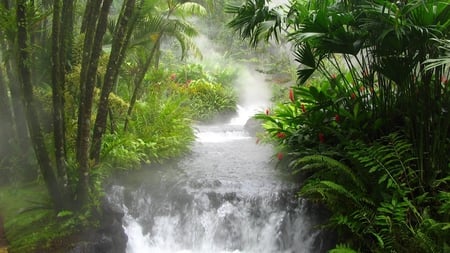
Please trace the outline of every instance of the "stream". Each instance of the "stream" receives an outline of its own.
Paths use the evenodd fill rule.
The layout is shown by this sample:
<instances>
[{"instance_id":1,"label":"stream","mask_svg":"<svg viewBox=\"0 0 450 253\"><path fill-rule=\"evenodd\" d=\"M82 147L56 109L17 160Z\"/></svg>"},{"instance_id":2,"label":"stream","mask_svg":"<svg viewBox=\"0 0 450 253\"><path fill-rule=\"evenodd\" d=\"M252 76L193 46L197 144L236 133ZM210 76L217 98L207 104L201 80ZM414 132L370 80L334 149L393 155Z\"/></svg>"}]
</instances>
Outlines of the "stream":
<instances>
[{"instance_id":1,"label":"stream","mask_svg":"<svg viewBox=\"0 0 450 253\"><path fill-rule=\"evenodd\" d=\"M282 170L277 169L272 148L268 145L257 144L257 139L246 132L244 125L257 108L261 112L261 107L252 103L240 106L236 116L227 122L207 125L197 125L196 140L190 153L179 160L133 172L109 190L108 195L109 201L122 209L125 214L123 225L128 238L127 253L217 253L221 252L246 253L270 253L274 252L297 253L308 253L325 252L324 236L313 227L318 224L320 217L316 209L295 195L299 185L287 179Z\"/></svg>"}]
</instances>

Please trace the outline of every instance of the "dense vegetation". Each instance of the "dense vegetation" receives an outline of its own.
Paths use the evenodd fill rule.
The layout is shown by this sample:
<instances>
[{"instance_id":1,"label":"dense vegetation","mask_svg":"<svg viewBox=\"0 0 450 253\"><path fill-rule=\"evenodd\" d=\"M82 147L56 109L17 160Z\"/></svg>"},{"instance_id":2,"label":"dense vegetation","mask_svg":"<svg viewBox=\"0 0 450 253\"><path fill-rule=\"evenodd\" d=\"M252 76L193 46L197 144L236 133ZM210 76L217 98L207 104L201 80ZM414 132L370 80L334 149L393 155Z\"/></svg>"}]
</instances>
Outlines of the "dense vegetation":
<instances>
[{"instance_id":1,"label":"dense vegetation","mask_svg":"<svg viewBox=\"0 0 450 253\"><path fill-rule=\"evenodd\" d=\"M231 5L226 10L236 16L229 24L255 47L262 40L288 38L293 45L295 60L300 64L297 72L298 84L290 89L285 101L255 116L263 122L266 133L263 137L275 144L279 150L278 159L288 164L288 169L303 181L300 193L304 198L323 204L332 213L322 228L334 230L338 236L338 244L331 252L450 252L450 116L449 62L450 8L448 1L432 0L393 1L381 0L353 1L294 1L285 6L275 6L266 0L248 0L242 5Z\"/></svg>"},{"instance_id":2,"label":"dense vegetation","mask_svg":"<svg viewBox=\"0 0 450 253\"><path fill-rule=\"evenodd\" d=\"M10 252L32 252L65 245L63 240L78 231L97 225L105 181L113 172L138 168L145 163L161 162L166 159L179 156L187 151L194 139L193 122L213 120L217 115L235 112L237 97L231 86L236 74L236 68L223 65L216 69L205 69L202 65L186 61L195 57L200 58L201 54L193 39L199 33L193 17L202 17L218 8L209 2L132 0L118 1L70 1L66 0L44 1L6 0L0 2L0 39L3 46L0 50L0 197L0 216L4 217Z\"/></svg>"}]
</instances>

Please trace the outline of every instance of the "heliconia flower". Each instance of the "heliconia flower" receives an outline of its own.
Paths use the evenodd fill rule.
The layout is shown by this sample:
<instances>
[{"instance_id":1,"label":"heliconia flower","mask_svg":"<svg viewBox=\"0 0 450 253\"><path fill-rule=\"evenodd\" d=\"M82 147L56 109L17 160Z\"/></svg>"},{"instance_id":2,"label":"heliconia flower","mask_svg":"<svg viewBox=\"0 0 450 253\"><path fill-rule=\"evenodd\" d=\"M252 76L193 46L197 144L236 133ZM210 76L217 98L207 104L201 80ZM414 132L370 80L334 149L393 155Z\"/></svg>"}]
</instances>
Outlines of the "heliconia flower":
<instances>
[{"instance_id":1,"label":"heliconia flower","mask_svg":"<svg viewBox=\"0 0 450 253\"><path fill-rule=\"evenodd\" d=\"M306 110L304 104L301 104L301 108L303 113L306 113Z\"/></svg>"},{"instance_id":2,"label":"heliconia flower","mask_svg":"<svg viewBox=\"0 0 450 253\"><path fill-rule=\"evenodd\" d=\"M277 155L278 160L282 160L284 156L283 153L279 152Z\"/></svg>"},{"instance_id":3,"label":"heliconia flower","mask_svg":"<svg viewBox=\"0 0 450 253\"><path fill-rule=\"evenodd\" d=\"M356 99L356 94L354 93L351 94L351 99Z\"/></svg>"},{"instance_id":4,"label":"heliconia flower","mask_svg":"<svg viewBox=\"0 0 450 253\"><path fill-rule=\"evenodd\" d=\"M276 138L283 139L286 137L286 134L282 132L278 132L276 136L278 137Z\"/></svg>"},{"instance_id":5,"label":"heliconia flower","mask_svg":"<svg viewBox=\"0 0 450 253\"><path fill-rule=\"evenodd\" d=\"M337 114L335 116L335 121L338 122L340 121L340 116L341 115Z\"/></svg>"},{"instance_id":6,"label":"heliconia flower","mask_svg":"<svg viewBox=\"0 0 450 253\"><path fill-rule=\"evenodd\" d=\"M294 92L292 88L289 90L289 98L291 102L294 102L295 100L294 96Z\"/></svg>"},{"instance_id":7,"label":"heliconia flower","mask_svg":"<svg viewBox=\"0 0 450 253\"><path fill-rule=\"evenodd\" d=\"M265 112L266 115L269 115L270 114L270 110L268 109L266 109Z\"/></svg>"},{"instance_id":8,"label":"heliconia flower","mask_svg":"<svg viewBox=\"0 0 450 253\"><path fill-rule=\"evenodd\" d=\"M325 137L323 133L319 133L318 135L320 144L321 143L324 143L325 141Z\"/></svg>"}]
</instances>

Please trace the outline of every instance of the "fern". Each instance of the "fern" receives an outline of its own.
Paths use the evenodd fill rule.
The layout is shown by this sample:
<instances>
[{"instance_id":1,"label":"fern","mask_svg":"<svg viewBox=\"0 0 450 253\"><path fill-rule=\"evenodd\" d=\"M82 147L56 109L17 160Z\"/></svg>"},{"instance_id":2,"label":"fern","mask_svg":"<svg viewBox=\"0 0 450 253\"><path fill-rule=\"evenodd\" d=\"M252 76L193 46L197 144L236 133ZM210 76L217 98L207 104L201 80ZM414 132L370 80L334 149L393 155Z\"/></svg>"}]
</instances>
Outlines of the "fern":
<instances>
[{"instance_id":1,"label":"fern","mask_svg":"<svg viewBox=\"0 0 450 253\"><path fill-rule=\"evenodd\" d=\"M341 176L350 178L352 183L357 186L359 191L365 192L365 188L363 183L358 177L348 166L341 162L333 158L323 155L318 154L316 155L308 155L296 160L292 164L291 162L291 167L296 168L300 168L293 170L297 173L303 171L307 171L313 168L329 168L337 171L336 173L342 172Z\"/></svg>"},{"instance_id":2,"label":"fern","mask_svg":"<svg viewBox=\"0 0 450 253\"><path fill-rule=\"evenodd\" d=\"M367 147L361 143L355 144L355 146L350 148L349 154L360 163L362 167L366 169L370 173L375 175L378 179L378 184L383 185L387 188L393 188L402 195L405 194L404 190L413 191L412 187L417 181L418 175L412 168L413 161L417 160L412 154L412 144L408 143L401 135L394 133L383 138L378 142L371 146Z\"/></svg>"},{"instance_id":3,"label":"fern","mask_svg":"<svg viewBox=\"0 0 450 253\"><path fill-rule=\"evenodd\" d=\"M358 253L358 251L356 251L349 246L344 244L338 244L335 248L329 251L329 253Z\"/></svg>"}]
</instances>

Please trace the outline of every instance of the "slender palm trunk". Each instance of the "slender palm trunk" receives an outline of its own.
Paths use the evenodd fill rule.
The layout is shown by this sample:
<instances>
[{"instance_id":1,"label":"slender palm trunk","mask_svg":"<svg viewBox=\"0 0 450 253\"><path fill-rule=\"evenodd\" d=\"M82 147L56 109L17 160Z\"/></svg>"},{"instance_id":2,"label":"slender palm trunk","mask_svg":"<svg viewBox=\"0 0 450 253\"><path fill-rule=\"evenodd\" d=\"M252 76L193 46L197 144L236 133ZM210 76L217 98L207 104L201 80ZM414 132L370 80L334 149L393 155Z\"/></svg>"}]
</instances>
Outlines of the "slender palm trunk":
<instances>
[{"instance_id":1,"label":"slender palm trunk","mask_svg":"<svg viewBox=\"0 0 450 253\"><path fill-rule=\"evenodd\" d=\"M106 0L102 1L96 0L95 6L101 7L98 15L92 15L88 21L88 27L96 29L87 29L85 37L85 47L83 53L83 62L80 81L80 95L81 99L79 108L77 140L77 160L79 169L77 191L77 198L78 206L81 207L88 202L89 182L89 175L92 164L90 161L89 150L90 146L91 118L92 114L93 98L99 60L102 48L102 40L107 28L107 20L112 0ZM95 30L95 33L91 33L90 30Z\"/></svg>"},{"instance_id":2,"label":"slender palm trunk","mask_svg":"<svg viewBox=\"0 0 450 253\"><path fill-rule=\"evenodd\" d=\"M65 129L64 116L64 91L65 73L63 58L64 53L62 45L64 41L61 35L61 0L54 0L53 13L52 36L52 81L53 115L53 127L56 165L58 178L62 185L67 186L66 161L65 136L64 127Z\"/></svg>"},{"instance_id":3,"label":"slender palm trunk","mask_svg":"<svg viewBox=\"0 0 450 253\"><path fill-rule=\"evenodd\" d=\"M33 146L41 172L49 193L57 210L63 209L63 201L56 177L53 171L52 164L47 150L45 144L33 96L33 89L31 79L31 72L29 66L30 60L28 46L27 17L26 19L26 0L18 0L17 3L16 15L17 19L17 28L18 58L18 67L19 77L23 94L23 99L28 127Z\"/></svg>"},{"instance_id":4,"label":"slender palm trunk","mask_svg":"<svg viewBox=\"0 0 450 253\"><path fill-rule=\"evenodd\" d=\"M91 159L98 163L100 157L101 145L101 140L104 133L105 133L108 113L109 97L113 87L117 80L120 68L124 59L129 40L135 23L132 19L135 4L136 0L126 0L123 5L121 13L118 20L112 44L112 48L107 67L101 92L98 110L94 127L93 137L91 151Z\"/></svg>"},{"instance_id":5,"label":"slender palm trunk","mask_svg":"<svg viewBox=\"0 0 450 253\"><path fill-rule=\"evenodd\" d=\"M149 56L146 60L146 61L142 67L141 71L138 73L138 77L135 80L135 84L133 92L127 112L127 115L124 124L124 131L127 131L128 127L129 118L131 117L132 111L137 100L137 97L141 88L146 73L150 67L153 61L156 50L159 48L158 45L161 39L162 35L162 33L160 33L155 43Z\"/></svg>"},{"instance_id":6,"label":"slender palm trunk","mask_svg":"<svg viewBox=\"0 0 450 253\"><path fill-rule=\"evenodd\" d=\"M11 143L14 131L13 132L12 115L11 101L9 96L5 77L3 68L0 68L0 119L2 119L0 122L0 136L3 136L5 138L1 138L0 145L0 157L9 157L10 150L9 145Z\"/></svg>"}]
</instances>

